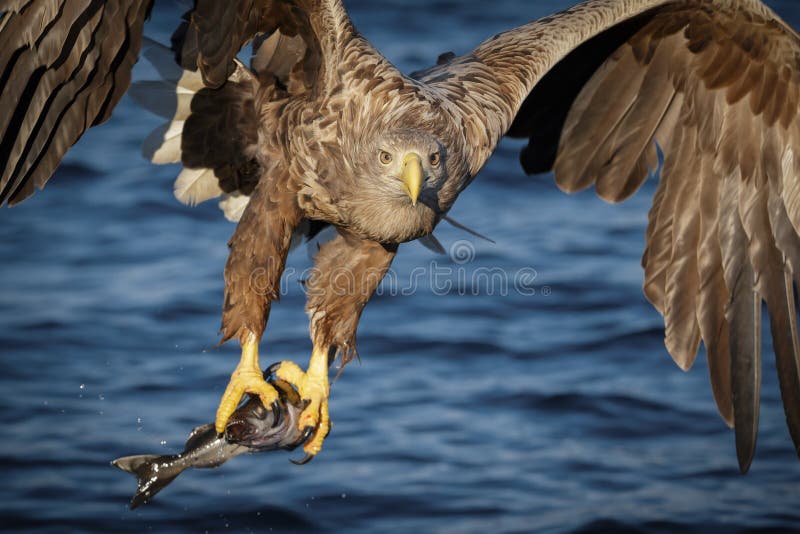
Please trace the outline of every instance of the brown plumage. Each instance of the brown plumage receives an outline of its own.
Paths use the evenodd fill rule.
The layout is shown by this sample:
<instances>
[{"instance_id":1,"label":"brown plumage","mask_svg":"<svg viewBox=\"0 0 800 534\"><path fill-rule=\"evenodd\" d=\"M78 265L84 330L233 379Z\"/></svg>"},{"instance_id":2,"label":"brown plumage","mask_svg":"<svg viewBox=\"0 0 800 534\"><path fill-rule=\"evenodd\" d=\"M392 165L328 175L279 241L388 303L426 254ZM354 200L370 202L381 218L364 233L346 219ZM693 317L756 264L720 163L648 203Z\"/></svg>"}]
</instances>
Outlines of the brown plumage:
<instances>
[{"instance_id":1,"label":"brown plumage","mask_svg":"<svg viewBox=\"0 0 800 534\"><path fill-rule=\"evenodd\" d=\"M308 281L310 328L315 347L311 368L338 351L346 363L356 354L356 330L361 311L395 255L399 243L429 235L485 163L505 134L530 140L520 159L528 174L553 170L559 187L569 192L593 186L603 199L618 203L635 193L649 175L659 172L660 180L650 213L644 257L645 293L665 319L665 345L681 369L692 367L701 341L706 347L713 393L723 419L734 426L741 470L748 469L755 450L760 382L761 302L767 302L788 426L796 447L800 448L800 363L795 286L800 280L800 138L797 117L800 100L800 37L758 0L590 0L558 14L494 36L463 57L445 53L433 67L405 77L356 32L339 0L258 0L231 2L197 1L172 39L179 65L188 71L165 77L179 90L171 124L153 134L146 150L156 162L179 161L186 167L176 185L176 197L189 204L222 195L226 216L240 222L230 242L222 329L224 340L237 336L245 347L261 337L293 237L330 224L340 233L317 253L317 269ZM0 105L15 112L0 119L1 201L17 202L44 184L68 146L87 128L105 119L127 84L131 62L138 51L147 4L61 0L58 14L44 0L0 2ZM318 430L309 454L316 454L327 431L327 374L309 390ZM255 39L257 47L250 69L234 59L242 46ZM339 291L335 273L342 269L352 277L346 291ZM84 50L92 63L80 63Z\"/></svg>"},{"instance_id":2,"label":"brown plumage","mask_svg":"<svg viewBox=\"0 0 800 534\"><path fill-rule=\"evenodd\" d=\"M2 165L0 176L0 201L15 204L32 194L35 186L42 187L67 151L89 127L105 121L130 84L130 71L138 56L144 22L153 0L138 0L127 2L105 2L98 0L75 0L59 3L30 0L4 0L0 5L0 12L7 12L0 24L0 109L7 110L0 115L0 161Z\"/></svg>"}]
</instances>

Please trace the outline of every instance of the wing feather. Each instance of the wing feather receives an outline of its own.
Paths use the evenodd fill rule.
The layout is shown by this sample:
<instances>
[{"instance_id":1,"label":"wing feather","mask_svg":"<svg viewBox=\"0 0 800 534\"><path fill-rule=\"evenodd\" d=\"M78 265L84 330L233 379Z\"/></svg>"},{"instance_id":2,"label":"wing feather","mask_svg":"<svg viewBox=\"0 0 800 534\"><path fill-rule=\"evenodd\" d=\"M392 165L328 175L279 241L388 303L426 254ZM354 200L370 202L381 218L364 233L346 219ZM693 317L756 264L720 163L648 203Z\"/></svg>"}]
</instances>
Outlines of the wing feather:
<instances>
[{"instance_id":1,"label":"wing feather","mask_svg":"<svg viewBox=\"0 0 800 534\"><path fill-rule=\"evenodd\" d=\"M800 187L800 127L797 122L800 98L800 37L758 0L591 0L553 16L496 36L469 54L423 72L420 79L454 102L454 108L472 127L465 129L471 169L477 172L502 134L530 138L521 156L524 169L542 172L552 165L558 186L569 192L595 185L598 195L611 203L623 200L636 191L656 167L659 147L664 157L648 223L646 248L642 260L645 271L644 292L665 319L665 344L678 365L688 370L696 356L701 338L706 348L712 389L722 419L734 424L740 468L747 471L755 451L761 378L761 305L766 301L788 427L796 448L800 448L800 370L795 283L800 282ZM588 76L581 66L593 66ZM537 117L545 121L538 131Z\"/></svg>"},{"instance_id":2,"label":"wing feather","mask_svg":"<svg viewBox=\"0 0 800 534\"><path fill-rule=\"evenodd\" d=\"M660 313L665 314L667 309L666 292L667 270L672 257L673 241L673 221L677 196L680 190L681 181L661 179L659 183L653 206L647 231L647 243L642 262L645 272L644 292L650 301ZM669 158L665 163L662 176L676 176L682 169L682 163L688 159L690 147L693 145L694 133L693 129L676 128L673 135L673 146L677 146L677 152L674 158Z\"/></svg>"},{"instance_id":3,"label":"wing feather","mask_svg":"<svg viewBox=\"0 0 800 534\"><path fill-rule=\"evenodd\" d=\"M250 193L259 172L250 143L255 137L254 87L240 77L243 70L234 59L244 44L262 35L277 35L260 55L266 84L275 82L273 74L294 94L308 90L324 75L326 62L344 39L351 39L355 32L340 2L317 0L240 0L233 2L197 0L172 39L183 68L200 74L181 78L182 69L169 66L161 57L153 61L167 83L141 84L133 96L145 107L173 121L147 138L144 150L157 162L182 162L191 168L213 168L220 179L219 188L227 192ZM8 111L0 114L0 204L19 202L44 185L69 148L91 127L106 120L130 84L131 69L141 49L143 25L154 0L6 0L0 4L0 109ZM191 180L186 174L179 185L181 196L192 201L207 197L214 189L203 180ZM211 120L219 120L219 132L213 132ZM222 107L209 112L209 101ZM198 114L192 105L206 105ZM198 152L200 146L209 157Z\"/></svg>"},{"instance_id":4,"label":"wing feather","mask_svg":"<svg viewBox=\"0 0 800 534\"><path fill-rule=\"evenodd\" d=\"M638 69L646 72L643 82L633 106L629 109L622 121L614 127L614 141L605 145L607 156L603 161L593 161L600 165L592 173L596 178L596 190L599 196L608 201L618 202L627 198L639 188L644 177L657 168L656 148L652 141L653 136L668 112L676 92L669 82L668 73L672 52L668 47L658 47L648 69ZM638 95L648 95L648 98L642 98ZM556 165L563 159L559 156Z\"/></svg>"},{"instance_id":5,"label":"wing feather","mask_svg":"<svg viewBox=\"0 0 800 534\"><path fill-rule=\"evenodd\" d=\"M699 287L698 248L700 229L699 191L701 159L694 154L687 154L687 158L680 165L680 170L667 179L678 183L675 200L673 206L671 256L666 264L665 309L665 345L676 363L684 370L688 370L694 362L700 342L700 332L696 314L696 304Z\"/></svg>"},{"instance_id":6,"label":"wing feather","mask_svg":"<svg viewBox=\"0 0 800 534\"><path fill-rule=\"evenodd\" d=\"M798 155L800 148L796 145L790 145L784 155L783 166L789 168L790 172L783 172L782 195L788 216L796 232L800 232L800 182L797 178L800 174L800 158ZM794 122L790 130L792 136L796 140L800 135L797 123Z\"/></svg>"},{"instance_id":7,"label":"wing feather","mask_svg":"<svg viewBox=\"0 0 800 534\"><path fill-rule=\"evenodd\" d=\"M722 219L720 229L720 238L726 284L731 290L732 299L726 311L726 317L734 334L731 338L731 368L734 422L737 455L741 472L747 472L755 452L759 411L759 396L761 381L761 299L755 289L755 274L747 256L747 237L740 216L739 190L741 186L741 172L737 170L724 179L721 200Z\"/></svg>"},{"instance_id":8,"label":"wing feather","mask_svg":"<svg viewBox=\"0 0 800 534\"><path fill-rule=\"evenodd\" d=\"M142 106L172 121L152 133L145 142L144 153L155 163L180 162L184 167L174 186L175 195L181 202L192 205L221 196L220 207L228 220L237 221L243 214L252 192L263 175L270 170L261 167L279 147L270 149L270 127L280 119L280 111L291 96L311 90L324 74L323 54L333 55L335 43L330 43L327 36L349 28L349 20L340 4L315 0L218 2L211 0L197 0L172 39L183 73L164 67L164 50L157 45L149 48L144 54L157 65L165 80L159 82L145 82L134 85L133 96ZM235 58L244 44L254 40L254 55L250 70Z\"/></svg>"},{"instance_id":9,"label":"wing feather","mask_svg":"<svg viewBox=\"0 0 800 534\"><path fill-rule=\"evenodd\" d=\"M584 98L579 97L570 113L573 119L564 125L564 137L571 140L570 144L559 147L560 174L568 178L558 184L564 191L573 192L585 189L592 185L594 176L592 172L596 165L604 163L598 152L608 138L616 133L620 124L634 105L647 72L642 69L633 69L635 62L634 58L626 55L618 60L606 62L583 90ZM616 80L633 70L634 74L625 86L619 88ZM578 153L582 154L580 158L574 157ZM610 90L609 84L614 90Z\"/></svg>"},{"instance_id":10,"label":"wing feather","mask_svg":"<svg viewBox=\"0 0 800 534\"><path fill-rule=\"evenodd\" d=\"M697 250L698 258L699 285L697 307L698 323L706 349L712 392L720 414L725 422L732 427L734 423L733 415L730 343L730 328L726 316L726 310L729 299L729 291L724 278L719 232L720 196L721 180L709 158L703 158L704 165L701 172L700 203L701 235Z\"/></svg>"},{"instance_id":11,"label":"wing feather","mask_svg":"<svg viewBox=\"0 0 800 534\"><path fill-rule=\"evenodd\" d=\"M131 67L138 55L143 24L152 0L128 2L89 0L43 0L12 4L3 18L3 27L0 33L0 108L14 111L0 115L0 205L6 201L19 202L33 192L34 186L43 187L68 148L77 141L86 129L107 119L129 84Z\"/></svg>"}]
</instances>

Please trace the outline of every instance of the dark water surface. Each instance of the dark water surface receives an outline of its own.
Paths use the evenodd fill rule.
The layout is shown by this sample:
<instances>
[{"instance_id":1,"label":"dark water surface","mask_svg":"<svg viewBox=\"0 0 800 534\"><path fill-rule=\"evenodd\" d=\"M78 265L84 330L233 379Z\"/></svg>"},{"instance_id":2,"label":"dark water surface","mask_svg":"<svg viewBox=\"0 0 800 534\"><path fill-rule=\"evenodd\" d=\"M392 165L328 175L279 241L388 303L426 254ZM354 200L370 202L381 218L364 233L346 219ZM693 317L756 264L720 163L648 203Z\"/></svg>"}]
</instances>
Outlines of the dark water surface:
<instances>
[{"instance_id":1,"label":"dark water surface","mask_svg":"<svg viewBox=\"0 0 800 534\"><path fill-rule=\"evenodd\" d=\"M107 464L116 455L179 450L190 428L210 420L239 353L233 343L216 350L227 240L234 226L224 221L213 202L194 209L179 205L170 194L178 167L152 167L139 157L140 140L161 121L141 111L126 97L110 122L88 134L71 153L48 189L16 209L0 211L0 352L0 404L4 433L1 441L0 528L38 532L242 532L339 530L448 532L597 530L729 532L766 529L800 529L800 469L785 428L771 352L766 356L758 453L749 476L738 475L733 436L715 412L703 356L690 374L681 373L664 350L662 320L644 300L639 260L653 183L623 206L607 206L590 192L569 197L557 191L550 177L526 178L517 166L517 144L506 142L451 214L495 239L496 245L476 240L443 224L438 236L458 257L436 257L416 243L404 246L394 266L394 284L368 306L359 332L363 364L350 366L333 388L331 411L336 425L321 455L307 467L292 466L284 453L236 458L219 470L186 472L151 504L133 512L126 509L135 481ZM426 65L446 50L466 51L488 35L567 6L567 1L496 0L492 2L356 0L347 3L359 28L391 59L406 71ZM289 358L305 365L310 349L297 273L274 310L263 345L264 363ZM183 6L161 3L146 33L165 42ZM800 6L793 0L769 2L796 27L800 27ZM295 274L309 265L302 248L289 261ZM491 268L502 274L491 283L475 274ZM136 75L147 78L153 70L143 64Z\"/></svg>"}]
</instances>

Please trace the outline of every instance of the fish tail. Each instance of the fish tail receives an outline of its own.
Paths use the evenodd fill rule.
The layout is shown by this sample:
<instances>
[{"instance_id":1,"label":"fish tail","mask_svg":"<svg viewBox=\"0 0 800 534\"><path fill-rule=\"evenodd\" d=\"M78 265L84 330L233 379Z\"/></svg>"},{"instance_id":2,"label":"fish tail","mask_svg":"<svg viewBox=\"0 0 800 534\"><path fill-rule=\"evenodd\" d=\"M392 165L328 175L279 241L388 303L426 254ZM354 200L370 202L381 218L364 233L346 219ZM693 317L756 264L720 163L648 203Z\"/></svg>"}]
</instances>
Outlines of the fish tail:
<instances>
[{"instance_id":1,"label":"fish tail","mask_svg":"<svg viewBox=\"0 0 800 534\"><path fill-rule=\"evenodd\" d=\"M111 464L136 476L138 484L138 488L130 503L131 510L147 502L157 493L177 477L184 469L159 469L159 465L170 459L170 455L133 455L112 460Z\"/></svg>"}]
</instances>

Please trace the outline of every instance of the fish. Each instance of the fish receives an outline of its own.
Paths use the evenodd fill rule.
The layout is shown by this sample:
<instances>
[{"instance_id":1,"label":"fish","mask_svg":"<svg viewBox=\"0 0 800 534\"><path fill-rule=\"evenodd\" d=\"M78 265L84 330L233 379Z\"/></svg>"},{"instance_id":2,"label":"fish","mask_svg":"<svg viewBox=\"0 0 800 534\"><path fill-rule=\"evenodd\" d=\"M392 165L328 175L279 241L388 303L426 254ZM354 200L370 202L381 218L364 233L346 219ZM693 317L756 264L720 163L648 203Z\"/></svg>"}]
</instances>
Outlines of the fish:
<instances>
[{"instance_id":1,"label":"fish","mask_svg":"<svg viewBox=\"0 0 800 534\"><path fill-rule=\"evenodd\" d=\"M112 460L112 465L137 477L138 487L130 502L130 509L134 509L150 500L184 471L190 468L215 468L237 455L278 450L293 450L304 443L310 436L313 430L310 426L301 430L298 426L298 419L305 405L293 387L286 382L276 378L270 378L269 381L279 393L279 400L268 410L257 397L252 397L239 407L230 418L223 434L217 434L213 422L192 429L182 453L164 455L150 454L127 456Z\"/></svg>"}]
</instances>

